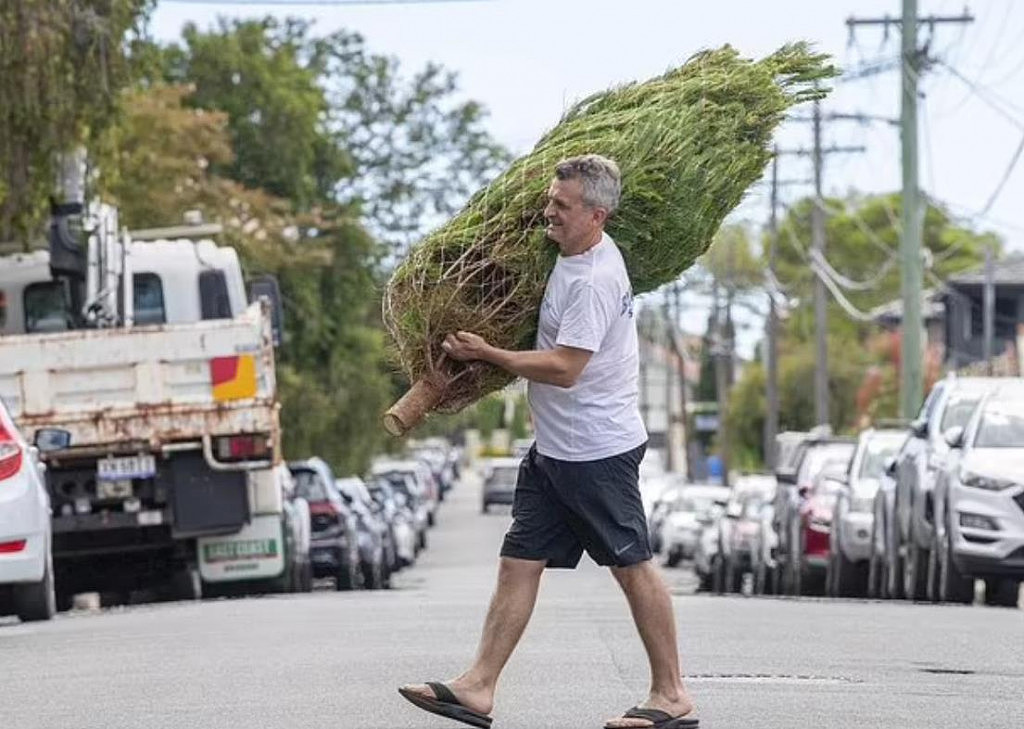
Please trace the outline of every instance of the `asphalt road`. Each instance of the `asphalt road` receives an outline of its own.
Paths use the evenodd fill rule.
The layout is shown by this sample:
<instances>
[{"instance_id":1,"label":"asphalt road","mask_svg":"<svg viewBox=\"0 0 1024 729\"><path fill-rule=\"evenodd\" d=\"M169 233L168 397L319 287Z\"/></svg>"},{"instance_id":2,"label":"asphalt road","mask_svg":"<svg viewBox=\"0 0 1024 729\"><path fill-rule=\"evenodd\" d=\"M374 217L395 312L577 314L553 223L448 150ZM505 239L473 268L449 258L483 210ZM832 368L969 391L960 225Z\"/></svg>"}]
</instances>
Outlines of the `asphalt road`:
<instances>
[{"instance_id":1,"label":"asphalt road","mask_svg":"<svg viewBox=\"0 0 1024 729\"><path fill-rule=\"evenodd\" d=\"M477 487L468 483L451 493L419 564L396 577L396 589L384 592L337 593L324 587L311 595L144 606L64 615L45 625L0 621L0 729L299 729L306 726L351 729L426 729L461 726L421 712L400 698L394 688L405 682L449 677L471 659L493 581L496 554L509 512L479 515ZM1019 729L1024 723L1024 611L991 608L692 595L693 581L684 570L665 571L673 590L685 669L704 727L778 729L841 727ZM608 574L589 563L577 571L547 574L535 616L503 679L495 711L495 729L594 729L644 696L648 669L624 600Z\"/></svg>"}]
</instances>

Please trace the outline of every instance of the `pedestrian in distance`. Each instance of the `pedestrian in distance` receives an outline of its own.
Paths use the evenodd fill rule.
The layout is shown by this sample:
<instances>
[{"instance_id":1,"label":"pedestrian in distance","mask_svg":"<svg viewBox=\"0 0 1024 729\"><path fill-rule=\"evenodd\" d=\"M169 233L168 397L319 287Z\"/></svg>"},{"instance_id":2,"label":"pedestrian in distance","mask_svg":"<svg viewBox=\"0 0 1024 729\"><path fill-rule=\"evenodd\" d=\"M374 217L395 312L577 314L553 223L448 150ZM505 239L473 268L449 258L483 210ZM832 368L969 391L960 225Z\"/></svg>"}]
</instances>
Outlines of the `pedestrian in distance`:
<instances>
[{"instance_id":1,"label":"pedestrian in distance","mask_svg":"<svg viewBox=\"0 0 1024 729\"><path fill-rule=\"evenodd\" d=\"M639 350L631 286L621 251L603 229L618 205L622 187L616 162L594 154L563 160L556 166L545 209L547 237L559 246L559 257L549 277L539 315L535 350L513 351L496 348L476 334L460 331L448 335L442 345L447 355L461 361L482 360L526 379L536 441L520 465L510 526L500 552L497 585L487 613L475 660L467 671L448 681L402 686L399 693L419 708L484 729L489 728L498 679L530 620L544 569L575 569L584 551L598 564L608 566L624 592L650 664L651 687L644 701L606 724L606 729L690 729L699 723L680 674L675 621L669 593L654 564L637 480L648 437L638 409Z\"/></svg>"}]
</instances>

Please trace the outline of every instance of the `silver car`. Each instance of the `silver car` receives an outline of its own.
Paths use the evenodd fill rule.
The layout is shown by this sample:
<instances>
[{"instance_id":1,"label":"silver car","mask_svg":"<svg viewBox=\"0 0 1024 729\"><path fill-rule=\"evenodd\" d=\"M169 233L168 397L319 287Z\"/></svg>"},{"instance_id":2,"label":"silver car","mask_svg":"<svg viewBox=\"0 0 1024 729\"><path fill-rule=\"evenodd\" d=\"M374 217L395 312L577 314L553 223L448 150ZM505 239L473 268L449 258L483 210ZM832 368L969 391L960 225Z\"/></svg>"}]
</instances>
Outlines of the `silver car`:
<instances>
[{"instance_id":1,"label":"silver car","mask_svg":"<svg viewBox=\"0 0 1024 729\"><path fill-rule=\"evenodd\" d=\"M932 596L945 601L969 603L974 599L974 578L985 579L987 604L1017 606L1020 581L1024 578L1024 384L1012 381L985 396L965 427L953 426L943 435L950 449L949 458L936 481L934 496L935 512L931 570Z\"/></svg>"},{"instance_id":2,"label":"silver car","mask_svg":"<svg viewBox=\"0 0 1024 729\"><path fill-rule=\"evenodd\" d=\"M885 467L907 438L907 430L895 430L867 429L860 434L845 484L837 492L831 525L826 582L827 595L834 597L860 597L866 595L873 526L873 505Z\"/></svg>"},{"instance_id":3,"label":"silver car","mask_svg":"<svg viewBox=\"0 0 1024 729\"><path fill-rule=\"evenodd\" d=\"M715 502L724 503L728 498L730 492L727 487L716 485L702 485L692 484L673 489L670 493L674 498L666 502L666 512L660 527L660 541L662 549L666 556L665 565L671 567L677 566L682 559L690 559L695 556L701 534L710 524L710 516Z\"/></svg>"}]
</instances>

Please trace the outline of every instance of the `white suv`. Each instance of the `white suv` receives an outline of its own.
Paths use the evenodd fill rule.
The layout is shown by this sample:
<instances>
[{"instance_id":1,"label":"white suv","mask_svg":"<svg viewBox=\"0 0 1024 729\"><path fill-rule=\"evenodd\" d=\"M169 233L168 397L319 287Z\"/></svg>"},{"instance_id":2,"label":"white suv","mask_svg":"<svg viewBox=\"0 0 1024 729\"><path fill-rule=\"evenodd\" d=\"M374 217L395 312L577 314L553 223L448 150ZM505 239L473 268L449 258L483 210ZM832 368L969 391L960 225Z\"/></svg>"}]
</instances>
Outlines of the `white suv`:
<instances>
[{"instance_id":1,"label":"white suv","mask_svg":"<svg viewBox=\"0 0 1024 729\"><path fill-rule=\"evenodd\" d=\"M938 600L968 603L974 598L974 578L980 578L986 581L986 602L994 605L1017 606L1020 580L1024 579L1024 386L1018 382L1001 386L983 399L965 427L952 427L943 434L951 449L950 456L936 480L933 542L935 555L930 566L932 596Z\"/></svg>"},{"instance_id":2,"label":"white suv","mask_svg":"<svg viewBox=\"0 0 1024 729\"><path fill-rule=\"evenodd\" d=\"M0 614L14 612L24 621L51 619L56 611L56 604L53 572L50 503L36 449L28 445L17 429L4 404L0 400Z\"/></svg>"}]
</instances>

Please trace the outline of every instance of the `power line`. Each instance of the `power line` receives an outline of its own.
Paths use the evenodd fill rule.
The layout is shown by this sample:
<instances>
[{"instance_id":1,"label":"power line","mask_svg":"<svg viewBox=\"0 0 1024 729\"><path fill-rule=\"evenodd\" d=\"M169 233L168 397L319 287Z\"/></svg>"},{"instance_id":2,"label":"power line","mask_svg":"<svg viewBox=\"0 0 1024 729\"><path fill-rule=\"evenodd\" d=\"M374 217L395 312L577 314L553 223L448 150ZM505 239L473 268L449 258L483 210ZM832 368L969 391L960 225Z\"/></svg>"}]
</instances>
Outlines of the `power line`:
<instances>
[{"instance_id":1,"label":"power line","mask_svg":"<svg viewBox=\"0 0 1024 729\"><path fill-rule=\"evenodd\" d=\"M166 4L202 5L211 7L222 6L270 6L285 7L318 6L369 5L391 5L456 3L489 2L494 0L160 0Z\"/></svg>"}]
</instances>

